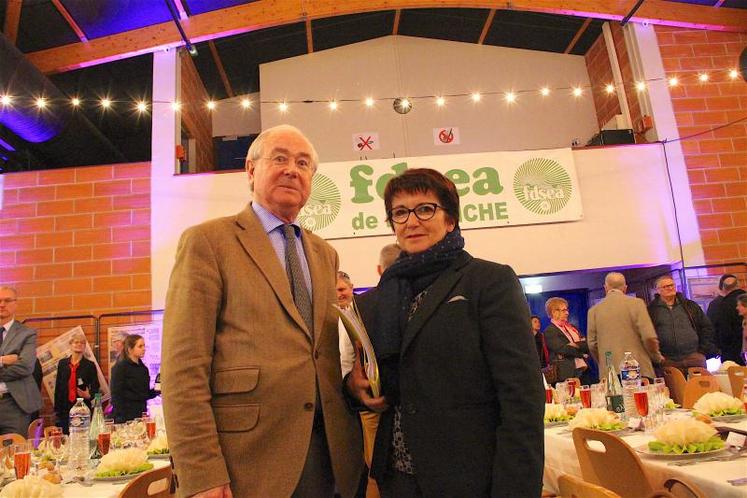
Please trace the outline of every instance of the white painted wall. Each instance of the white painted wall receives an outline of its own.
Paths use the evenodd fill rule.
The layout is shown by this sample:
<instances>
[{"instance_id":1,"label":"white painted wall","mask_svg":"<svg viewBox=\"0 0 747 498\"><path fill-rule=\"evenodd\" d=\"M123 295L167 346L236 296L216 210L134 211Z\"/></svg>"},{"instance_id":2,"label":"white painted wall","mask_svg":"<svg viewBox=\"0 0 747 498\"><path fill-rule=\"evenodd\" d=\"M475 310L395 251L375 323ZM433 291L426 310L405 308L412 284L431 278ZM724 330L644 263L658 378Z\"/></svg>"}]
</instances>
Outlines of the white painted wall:
<instances>
[{"instance_id":1,"label":"white painted wall","mask_svg":"<svg viewBox=\"0 0 747 498\"><path fill-rule=\"evenodd\" d=\"M512 265L518 274L533 274L584 269L642 265L668 264L680 259L671 201L660 145L643 145L579 150L573 151L585 216L578 222L470 230L464 232L468 250L475 256ZM244 171L231 173L171 176L158 175L159 186L152 193L153 305L155 309L162 307L178 239L182 231L189 226L216 217L234 214L245 206L250 196ZM380 247L395 240L393 235L330 241L340 255L341 267L351 275L357 287L374 285L378 280L375 270Z\"/></svg>"},{"instance_id":2,"label":"white painted wall","mask_svg":"<svg viewBox=\"0 0 747 498\"><path fill-rule=\"evenodd\" d=\"M245 136L253 134L257 134L261 132L260 108L259 103L260 93L252 93L218 101L215 111L211 115L212 119L213 137L240 136ZM248 98L252 104L251 108L245 109L240 105L243 98Z\"/></svg>"}]
</instances>

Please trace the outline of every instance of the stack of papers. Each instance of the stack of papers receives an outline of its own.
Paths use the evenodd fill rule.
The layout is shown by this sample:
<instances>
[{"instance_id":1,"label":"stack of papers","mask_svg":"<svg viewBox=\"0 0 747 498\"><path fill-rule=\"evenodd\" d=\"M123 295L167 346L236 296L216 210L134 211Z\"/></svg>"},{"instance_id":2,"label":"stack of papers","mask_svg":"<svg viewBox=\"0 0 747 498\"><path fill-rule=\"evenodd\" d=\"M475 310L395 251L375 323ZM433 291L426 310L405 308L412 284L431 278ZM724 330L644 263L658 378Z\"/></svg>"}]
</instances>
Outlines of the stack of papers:
<instances>
[{"instance_id":1,"label":"stack of papers","mask_svg":"<svg viewBox=\"0 0 747 498\"><path fill-rule=\"evenodd\" d=\"M351 341L355 345L360 343L363 351L363 364L364 370L370 384L373 397L379 397L381 394L381 388L377 362L374 349L357 307L354 299L352 303L348 308L342 308L337 305L332 305L336 308Z\"/></svg>"}]
</instances>

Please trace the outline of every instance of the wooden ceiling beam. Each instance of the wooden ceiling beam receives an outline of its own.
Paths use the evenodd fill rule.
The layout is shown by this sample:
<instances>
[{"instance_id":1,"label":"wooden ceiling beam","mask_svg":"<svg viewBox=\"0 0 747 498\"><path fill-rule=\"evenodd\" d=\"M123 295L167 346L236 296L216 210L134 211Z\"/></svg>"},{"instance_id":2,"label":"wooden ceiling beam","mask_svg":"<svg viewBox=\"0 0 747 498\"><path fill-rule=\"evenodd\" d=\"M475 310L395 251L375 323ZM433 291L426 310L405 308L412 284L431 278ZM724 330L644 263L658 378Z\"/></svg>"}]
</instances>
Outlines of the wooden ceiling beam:
<instances>
[{"instance_id":1,"label":"wooden ceiling beam","mask_svg":"<svg viewBox=\"0 0 747 498\"><path fill-rule=\"evenodd\" d=\"M328 17L386 10L395 10L411 8L476 8L503 9L509 6L513 10L567 15L616 21L622 20L629 11L631 1L587 0L513 0L508 4L503 0L351 0L343 2L335 0L260 0L193 16L182 22L187 36L195 43L281 25ZM26 56L44 73L55 73L121 59L183 45L182 40L173 22L167 22L95 39L85 43L76 43L30 53ZM647 0L635 14L630 21L691 28L739 32L747 32L747 9L717 8L659 0Z\"/></svg>"},{"instance_id":2,"label":"wooden ceiling beam","mask_svg":"<svg viewBox=\"0 0 747 498\"><path fill-rule=\"evenodd\" d=\"M591 18L587 18L579 29L574 36L566 48L564 52L566 54L570 53L574 48L580 38L586 30L590 24L592 20Z\"/></svg>"},{"instance_id":3,"label":"wooden ceiling beam","mask_svg":"<svg viewBox=\"0 0 747 498\"><path fill-rule=\"evenodd\" d=\"M311 19L307 18L305 21L306 34L307 48L307 53L313 53L314 49L313 48L313 34L312 30Z\"/></svg>"},{"instance_id":4,"label":"wooden ceiling beam","mask_svg":"<svg viewBox=\"0 0 747 498\"><path fill-rule=\"evenodd\" d=\"M79 40L84 43L88 41L87 37L81 28L65 7L61 2L61 0L51 0L54 6L75 33Z\"/></svg>"},{"instance_id":5,"label":"wooden ceiling beam","mask_svg":"<svg viewBox=\"0 0 747 498\"><path fill-rule=\"evenodd\" d=\"M401 9L396 9L395 14L393 25L392 35L398 35L399 26L401 17Z\"/></svg>"},{"instance_id":6,"label":"wooden ceiling beam","mask_svg":"<svg viewBox=\"0 0 747 498\"><path fill-rule=\"evenodd\" d=\"M16 45L22 5L22 0L8 0L6 6L6 10L4 22L3 33L14 45Z\"/></svg>"},{"instance_id":7,"label":"wooden ceiling beam","mask_svg":"<svg viewBox=\"0 0 747 498\"><path fill-rule=\"evenodd\" d=\"M491 27L496 13L496 9L491 9L487 17L478 41L477 43L481 45L483 44L486 37Z\"/></svg>"},{"instance_id":8,"label":"wooden ceiling beam","mask_svg":"<svg viewBox=\"0 0 747 498\"><path fill-rule=\"evenodd\" d=\"M213 59L218 71L226 92L229 97L233 98L235 95L229 80L226 73L217 49L213 40L210 40L208 43Z\"/></svg>"}]
</instances>

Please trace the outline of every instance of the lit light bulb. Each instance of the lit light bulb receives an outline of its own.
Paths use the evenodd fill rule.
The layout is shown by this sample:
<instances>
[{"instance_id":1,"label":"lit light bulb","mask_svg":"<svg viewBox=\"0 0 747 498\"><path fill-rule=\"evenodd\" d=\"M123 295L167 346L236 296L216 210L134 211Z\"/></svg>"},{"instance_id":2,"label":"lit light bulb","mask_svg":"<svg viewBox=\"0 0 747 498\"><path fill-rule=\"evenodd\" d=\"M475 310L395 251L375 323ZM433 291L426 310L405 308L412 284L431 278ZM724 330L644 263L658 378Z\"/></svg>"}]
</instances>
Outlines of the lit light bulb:
<instances>
[{"instance_id":1,"label":"lit light bulb","mask_svg":"<svg viewBox=\"0 0 747 498\"><path fill-rule=\"evenodd\" d=\"M243 109L249 109L251 106L251 101L247 98L243 98L240 103Z\"/></svg>"},{"instance_id":2,"label":"lit light bulb","mask_svg":"<svg viewBox=\"0 0 747 498\"><path fill-rule=\"evenodd\" d=\"M177 111L179 111L180 110L182 105L180 102L176 101L177 102L173 102L171 105L172 110Z\"/></svg>"},{"instance_id":3,"label":"lit light bulb","mask_svg":"<svg viewBox=\"0 0 747 498\"><path fill-rule=\"evenodd\" d=\"M475 92L471 94L471 98L473 102L479 102L481 99L481 95L479 92Z\"/></svg>"},{"instance_id":4,"label":"lit light bulb","mask_svg":"<svg viewBox=\"0 0 747 498\"><path fill-rule=\"evenodd\" d=\"M516 94L513 92L507 92L504 97L507 103L514 103L516 100Z\"/></svg>"},{"instance_id":5,"label":"lit light bulb","mask_svg":"<svg viewBox=\"0 0 747 498\"><path fill-rule=\"evenodd\" d=\"M374 99L371 97L367 97L365 100L365 105L370 108L371 107L373 107L374 103Z\"/></svg>"},{"instance_id":6,"label":"lit light bulb","mask_svg":"<svg viewBox=\"0 0 747 498\"><path fill-rule=\"evenodd\" d=\"M675 76L669 78L668 83L670 87L674 87L678 85L679 83L679 81L677 77Z\"/></svg>"},{"instance_id":7,"label":"lit light bulb","mask_svg":"<svg viewBox=\"0 0 747 498\"><path fill-rule=\"evenodd\" d=\"M110 108L112 104L111 100L107 98L103 98L102 100L101 98L100 104L102 108L106 109Z\"/></svg>"},{"instance_id":8,"label":"lit light bulb","mask_svg":"<svg viewBox=\"0 0 747 498\"><path fill-rule=\"evenodd\" d=\"M9 106L12 102L12 97L9 95L3 95L1 96L0 97L0 104L2 104L2 106Z\"/></svg>"},{"instance_id":9,"label":"lit light bulb","mask_svg":"<svg viewBox=\"0 0 747 498\"><path fill-rule=\"evenodd\" d=\"M614 93L615 89L614 85L612 84L607 84L605 88L605 90L607 94L611 94Z\"/></svg>"},{"instance_id":10,"label":"lit light bulb","mask_svg":"<svg viewBox=\"0 0 747 498\"><path fill-rule=\"evenodd\" d=\"M729 78L732 79L737 79L738 75L738 71L735 69L731 69L729 72Z\"/></svg>"},{"instance_id":11,"label":"lit light bulb","mask_svg":"<svg viewBox=\"0 0 747 498\"><path fill-rule=\"evenodd\" d=\"M336 111L338 107L338 103L334 100L329 102L329 109L332 111Z\"/></svg>"},{"instance_id":12,"label":"lit light bulb","mask_svg":"<svg viewBox=\"0 0 747 498\"><path fill-rule=\"evenodd\" d=\"M698 78L700 82L707 82L709 79L709 75L706 73L703 73L699 74Z\"/></svg>"},{"instance_id":13,"label":"lit light bulb","mask_svg":"<svg viewBox=\"0 0 747 498\"><path fill-rule=\"evenodd\" d=\"M645 90L646 89L646 85L645 82L641 81L640 81L635 84L635 86L636 90L640 92Z\"/></svg>"},{"instance_id":14,"label":"lit light bulb","mask_svg":"<svg viewBox=\"0 0 747 498\"><path fill-rule=\"evenodd\" d=\"M147 111L147 104L143 101L139 101L136 106L136 110L141 113Z\"/></svg>"},{"instance_id":15,"label":"lit light bulb","mask_svg":"<svg viewBox=\"0 0 747 498\"><path fill-rule=\"evenodd\" d=\"M212 101L208 101L206 105L209 110L214 110L216 107L216 102Z\"/></svg>"},{"instance_id":16,"label":"lit light bulb","mask_svg":"<svg viewBox=\"0 0 747 498\"><path fill-rule=\"evenodd\" d=\"M443 107L445 104L445 98L443 97L437 97L436 100L436 105L440 107Z\"/></svg>"},{"instance_id":17,"label":"lit light bulb","mask_svg":"<svg viewBox=\"0 0 747 498\"><path fill-rule=\"evenodd\" d=\"M46 108L47 104L47 102L46 98L42 97L40 97L35 100L35 104L37 108L42 109Z\"/></svg>"},{"instance_id":18,"label":"lit light bulb","mask_svg":"<svg viewBox=\"0 0 747 498\"><path fill-rule=\"evenodd\" d=\"M543 96L549 96L550 92L550 89L547 87L543 87L542 89L541 87L540 94Z\"/></svg>"},{"instance_id":19,"label":"lit light bulb","mask_svg":"<svg viewBox=\"0 0 747 498\"><path fill-rule=\"evenodd\" d=\"M405 98L401 100L400 105L400 106L403 110L408 109L411 107L411 103L410 103L409 99Z\"/></svg>"},{"instance_id":20,"label":"lit light bulb","mask_svg":"<svg viewBox=\"0 0 747 498\"><path fill-rule=\"evenodd\" d=\"M284 113L288 111L288 104L284 102L283 102L279 104L279 110Z\"/></svg>"},{"instance_id":21,"label":"lit light bulb","mask_svg":"<svg viewBox=\"0 0 747 498\"><path fill-rule=\"evenodd\" d=\"M583 92L581 88L579 87L574 87L572 93L574 97L579 97L581 96Z\"/></svg>"},{"instance_id":22,"label":"lit light bulb","mask_svg":"<svg viewBox=\"0 0 747 498\"><path fill-rule=\"evenodd\" d=\"M79 98L75 97L71 99L71 103L73 107L76 107L80 106L81 102L81 101Z\"/></svg>"}]
</instances>

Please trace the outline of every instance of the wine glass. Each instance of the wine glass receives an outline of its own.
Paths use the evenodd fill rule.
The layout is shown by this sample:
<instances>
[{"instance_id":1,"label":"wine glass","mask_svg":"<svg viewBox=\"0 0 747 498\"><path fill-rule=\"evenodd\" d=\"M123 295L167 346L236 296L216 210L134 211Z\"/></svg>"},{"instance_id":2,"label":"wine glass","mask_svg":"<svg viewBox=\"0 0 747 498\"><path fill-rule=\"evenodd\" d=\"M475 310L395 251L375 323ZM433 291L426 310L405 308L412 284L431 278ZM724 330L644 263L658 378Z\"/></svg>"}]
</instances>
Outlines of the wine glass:
<instances>
[{"instance_id":1,"label":"wine glass","mask_svg":"<svg viewBox=\"0 0 747 498\"><path fill-rule=\"evenodd\" d=\"M15 444L13 450L14 454L13 458L16 477L17 480L21 480L29 473L31 462L31 455L32 445L28 442Z\"/></svg>"},{"instance_id":2,"label":"wine glass","mask_svg":"<svg viewBox=\"0 0 747 498\"><path fill-rule=\"evenodd\" d=\"M583 407L586 408L592 408L592 393L590 385L582 385L579 390L580 399Z\"/></svg>"},{"instance_id":3,"label":"wine glass","mask_svg":"<svg viewBox=\"0 0 747 498\"><path fill-rule=\"evenodd\" d=\"M646 431L650 430L648 417L649 413L649 400L648 391L646 386L639 386L634 393L634 399L637 411L639 415L643 418L644 424L644 428Z\"/></svg>"}]
</instances>

